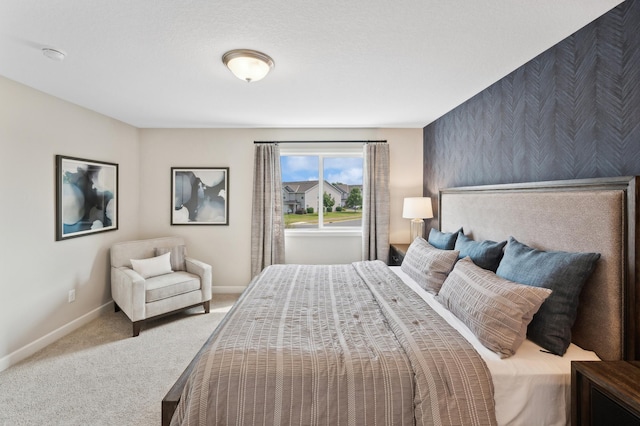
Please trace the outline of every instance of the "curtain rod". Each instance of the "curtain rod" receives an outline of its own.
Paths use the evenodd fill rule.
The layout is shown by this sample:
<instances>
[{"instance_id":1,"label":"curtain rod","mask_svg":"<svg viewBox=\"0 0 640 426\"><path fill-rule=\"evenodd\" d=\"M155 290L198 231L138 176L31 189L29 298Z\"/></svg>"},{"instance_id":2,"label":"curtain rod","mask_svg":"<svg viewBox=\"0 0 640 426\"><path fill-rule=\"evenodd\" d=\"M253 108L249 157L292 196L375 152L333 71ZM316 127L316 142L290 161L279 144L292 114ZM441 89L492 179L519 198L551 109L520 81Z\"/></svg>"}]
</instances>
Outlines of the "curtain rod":
<instances>
[{"instance_id":1,"label":"curtain rod","mask_svg":"<svg viewBox=\"0 0 640 426\"><path fill-rule=\"evenodd\" d=\"M276 144L299 143L366 143L387 143L387 140L308 140L304 141L300 140L293 140L291 141L254 141L254 144Z\"/></svg>"}]
</instances>

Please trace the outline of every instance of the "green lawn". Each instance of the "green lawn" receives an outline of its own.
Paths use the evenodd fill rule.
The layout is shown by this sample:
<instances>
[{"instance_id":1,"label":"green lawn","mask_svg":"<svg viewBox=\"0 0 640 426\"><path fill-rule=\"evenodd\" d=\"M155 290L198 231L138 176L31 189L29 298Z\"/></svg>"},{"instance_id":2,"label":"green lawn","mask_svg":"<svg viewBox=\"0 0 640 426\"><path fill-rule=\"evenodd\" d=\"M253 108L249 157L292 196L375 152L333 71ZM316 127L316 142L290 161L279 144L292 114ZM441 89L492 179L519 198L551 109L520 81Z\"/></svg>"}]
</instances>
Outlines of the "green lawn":
<instances>
[{"instance_id":1,"label":"green lawn","mask_svg":"<svg viewBox=\"0 0 640 426\"><path fill-rule=\"evenodd\" d=\"M358 219L362 218L362 210L358 211L348 211L324 213L324 223ZM311 214L305 214L301 215L297 214L284 214L285 222L285 227L289 227L292 223L303 222L310 224L318 224L318 213L313 213Z\"/></svg>"}]
</instances>

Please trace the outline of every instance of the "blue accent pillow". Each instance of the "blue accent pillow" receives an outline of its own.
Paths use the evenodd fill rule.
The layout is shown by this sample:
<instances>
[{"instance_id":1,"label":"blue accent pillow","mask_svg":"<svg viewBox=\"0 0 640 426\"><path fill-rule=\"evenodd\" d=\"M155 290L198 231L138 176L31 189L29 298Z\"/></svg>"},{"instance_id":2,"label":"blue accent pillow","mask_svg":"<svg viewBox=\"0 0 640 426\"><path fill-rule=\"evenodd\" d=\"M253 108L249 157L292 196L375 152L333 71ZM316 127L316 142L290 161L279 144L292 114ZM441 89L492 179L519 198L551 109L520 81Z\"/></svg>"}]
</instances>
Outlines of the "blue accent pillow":
<instances>
[{"instance_id":1,"label":"blue accent pillow","mask_svg":"<svg viewBox=\"0 0 640 426\"><path fill-rule=\"evenodd\" d=\"M457 232L451 233L445 233L433 228L430 231L428 238L428 242L433 246L439 249L444 250L453 250L455 246L455 243L459 233L463 231L461 227Z\"/></svg>"},{"instance_id":2,"label":"blue accent pillow","mask_svg":"<svg viewBox=\"0 0 640 426\"><path fill-rule=\"evenodd\" d=\"M575 253L556 251L543 251L534 249L517 241L510 236L496 274L501 277L519 283L551 289L552 293L534 316L527 330L527 338L554 354L562 356L566 351L571 341L571 329L575 321L580 293L585 283L593 271L600 256L598 253Z\"/></svg>"},{"instance_id":3,"label":"blue accent pillow","mask_svg":"<svg viewBox=\"0 0 640 426\"><path fill-rule=\"evenodd\" d=\"M455 250L460 251L459 258L462 259L469 256L475 265L490 271L495 272L503 255L503 249L507 242L506 240L501 242L495 242L490 240L476 241L459 232L455 244Z\"/></svg>"}]
</instances>

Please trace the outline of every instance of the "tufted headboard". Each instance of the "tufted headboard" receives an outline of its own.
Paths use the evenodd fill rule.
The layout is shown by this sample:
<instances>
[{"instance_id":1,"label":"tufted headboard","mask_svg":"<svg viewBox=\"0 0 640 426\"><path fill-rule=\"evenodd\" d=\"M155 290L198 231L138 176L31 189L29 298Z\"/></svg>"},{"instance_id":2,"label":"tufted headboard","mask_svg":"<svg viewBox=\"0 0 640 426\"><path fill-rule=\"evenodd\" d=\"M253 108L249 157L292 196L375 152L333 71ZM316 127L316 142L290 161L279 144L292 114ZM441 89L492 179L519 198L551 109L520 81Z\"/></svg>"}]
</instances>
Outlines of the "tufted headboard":
<instances>
[{"instance_id":1,"label":"tufted headboard","mask_svg":"<svg viewBox=\"0 0 640 426\"><path fill-rule=\"evenodd\" d=\"M601 257L592 275L581 293L577 319L572 330L572 341L582 348L595 351L602 360L636 360L640 356L638 333L638 311L636 291L638 284L638 189L639 177L621 177L482 186L442 189L439 193L439 223L441 231L452 232L463 226L465 233L476 240L502 241L511 236L532 247L543 250L558 250L576 252L598 252Z\"/></svg>"}]
</instances>

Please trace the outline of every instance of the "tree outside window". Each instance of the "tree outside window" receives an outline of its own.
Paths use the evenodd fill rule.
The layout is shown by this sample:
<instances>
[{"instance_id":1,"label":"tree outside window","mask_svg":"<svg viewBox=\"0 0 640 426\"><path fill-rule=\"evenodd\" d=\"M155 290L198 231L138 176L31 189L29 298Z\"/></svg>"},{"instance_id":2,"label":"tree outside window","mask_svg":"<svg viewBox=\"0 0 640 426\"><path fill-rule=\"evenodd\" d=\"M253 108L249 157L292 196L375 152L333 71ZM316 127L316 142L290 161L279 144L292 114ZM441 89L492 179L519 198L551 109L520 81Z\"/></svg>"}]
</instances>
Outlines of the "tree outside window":
<instances>
[{"instance_id":1,"label":"tree outside window","mask_svg":"<svg viewBox=\"0 0 640 426\"><path fill-rule=\"evenodd\" d=\"M323 198L323 205L325 209L325 211L330 212L333 210L333 206L335 205L335 200L329 193L325 192L324 191Z\"/></svg>"},{"instance_id":2,"label":"tree outside window","mask_svg":"<svg viewBox=\"0 0 640 426\"><path fill-rule=\"evenodd\" d=\"M357 209L361 207L363 201L362 197L362 193L358 187L352 189L345 203L345 207L353 209Z\"/></svg>"}]
</instances>

